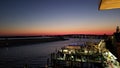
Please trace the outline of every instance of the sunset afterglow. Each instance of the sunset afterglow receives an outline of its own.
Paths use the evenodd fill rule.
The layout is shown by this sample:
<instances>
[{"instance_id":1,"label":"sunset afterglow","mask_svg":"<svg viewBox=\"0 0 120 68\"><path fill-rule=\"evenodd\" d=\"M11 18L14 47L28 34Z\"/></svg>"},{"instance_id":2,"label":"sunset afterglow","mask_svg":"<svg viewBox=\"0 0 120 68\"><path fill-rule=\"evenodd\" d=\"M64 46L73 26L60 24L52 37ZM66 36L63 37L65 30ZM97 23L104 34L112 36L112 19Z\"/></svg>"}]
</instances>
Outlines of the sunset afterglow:
<instances>
[{"instance_id":1,"label":"sunset afterglow","mask_svg":"<svg viewBox=\"0 0 120 68\"><path fill-rule=\"evenodd\" d=\"M98 9L100 1L101 0L29 0L31 1L25 0L1 0L0 3L0 9L3 11L0 11L0 35L54 35L73 34L113 34L114 31L115 33L115 29L118 24L119 27L120 23L120 9L111 10L107 11L99 11Z\"/></svg>"}]
</instances>

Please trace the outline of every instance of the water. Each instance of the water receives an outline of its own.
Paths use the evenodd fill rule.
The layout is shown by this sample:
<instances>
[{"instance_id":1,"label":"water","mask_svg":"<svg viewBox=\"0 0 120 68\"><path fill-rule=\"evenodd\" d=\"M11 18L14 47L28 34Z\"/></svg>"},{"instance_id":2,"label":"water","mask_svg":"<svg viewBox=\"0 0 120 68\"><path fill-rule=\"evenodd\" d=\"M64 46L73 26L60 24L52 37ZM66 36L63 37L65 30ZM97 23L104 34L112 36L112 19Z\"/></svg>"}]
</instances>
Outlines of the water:
<instances>
[{"instance_id":1,"label":"water","mask_svg":"<svg viewBox=\"0 0 120 68\"><path fill-rule=\"evenodd\" d=\"M24 66L29 66L31 68L35 68L44 67L47 63L47 59L50 55L50 53L54 52L62 47L67 45L77 39L71 39L69 40L63 41L51 42L45 43L35 44L27 45L26 47L26 45L11 47L0 48L0 68L24 68Z\"/></svg>"},{"instance_id":2,"label":"water","mask_svg":"<svg viewBox=\"0 0 120 68\"><path fill-rule=\"evenodd\" d=\"M49 58L50 54L56 51L57 50L61 49L60 48L70 44L70 43L80 40L78 39L72 39L64 41L51 42L36 44L26 45L18 46L10 47L0 48L0 68L24 68L24 66L28 66L30 68L36 68L45 67L45 66L47 63L47 58ZM84 39L83 41L87 40L88 39Z\"/></svg>"}]
</instances>

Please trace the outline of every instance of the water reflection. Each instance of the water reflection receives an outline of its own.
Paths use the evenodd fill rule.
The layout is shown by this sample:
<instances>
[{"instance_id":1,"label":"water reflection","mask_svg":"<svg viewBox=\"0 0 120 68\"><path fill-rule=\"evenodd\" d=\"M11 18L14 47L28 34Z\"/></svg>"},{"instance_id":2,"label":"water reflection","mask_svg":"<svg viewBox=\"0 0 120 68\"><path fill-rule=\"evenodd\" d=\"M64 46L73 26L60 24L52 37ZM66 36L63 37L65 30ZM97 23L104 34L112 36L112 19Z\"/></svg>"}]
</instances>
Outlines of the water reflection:
<instances>
[{"instance_id":1,"label":"water reflection","mask_svg":"<svg viewBox=\"0 0 120 68\"><path fill-rule=\"evenodd\" d=\"M50 53L55 52L56 48L57 50L60 49L62 47L67 45L72 42L76 40L77 39L72 39L64 41L52 42L37 44L33 44L25 46L25 45L13 47L10 47L0 48L0 68L5 68L10 67L8 68L12 67L19 68L23 68L25 64L26 65L27 64L32 67L32 66L36 68L41 66L45 66L46 62L46 59L49 57Z\"/></svg>"}]
</instances>

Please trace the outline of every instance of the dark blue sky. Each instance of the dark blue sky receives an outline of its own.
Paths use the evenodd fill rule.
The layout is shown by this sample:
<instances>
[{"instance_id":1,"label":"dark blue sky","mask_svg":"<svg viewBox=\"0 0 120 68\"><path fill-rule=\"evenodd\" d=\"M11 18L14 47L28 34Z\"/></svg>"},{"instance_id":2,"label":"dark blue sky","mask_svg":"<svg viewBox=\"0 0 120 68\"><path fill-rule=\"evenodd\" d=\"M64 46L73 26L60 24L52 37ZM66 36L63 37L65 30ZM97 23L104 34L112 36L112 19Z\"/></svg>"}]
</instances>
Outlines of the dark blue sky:
<instances>
[{"instance_id":1,"label":"dark blue sky","mask_svg":"<svg viewBox=\"0 0 120 68\"><path fill-rule=\"evenodd\" d=\"M0 25L1 35L14 35L19 34L17 35L24 34L29 35L50 34L59 34L78 33L87 33L100 34L105 33L105 32L109 34L112 33L117 25L120 25L120 9L109 10L103 11L98 11L98 7L100 2L100 0L0 0Z\"/></svg>"}]
</instances>

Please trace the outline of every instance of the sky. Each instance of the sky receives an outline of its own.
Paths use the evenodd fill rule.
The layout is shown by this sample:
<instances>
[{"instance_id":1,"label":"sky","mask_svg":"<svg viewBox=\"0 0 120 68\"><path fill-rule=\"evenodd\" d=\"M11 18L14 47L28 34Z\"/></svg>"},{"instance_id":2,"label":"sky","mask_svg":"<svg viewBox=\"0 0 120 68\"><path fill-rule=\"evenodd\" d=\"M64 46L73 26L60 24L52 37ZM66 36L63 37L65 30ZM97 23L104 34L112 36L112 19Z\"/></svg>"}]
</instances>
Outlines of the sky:
<instances>
[{"instance_id":1,"label":"sky","mask_svg":"<svg viewBox=\"0 0 120 68\"><path fill-rule=\"evenodd\" d=\"M54 35L73 34L113 34L114 31L115 33L116 26L120 26L120 9L109 10L99 11L98 9L100 1L101 0L0 0L0 35L9 35L7 36L16 35Z\"/></svg>"}]
</instances>

